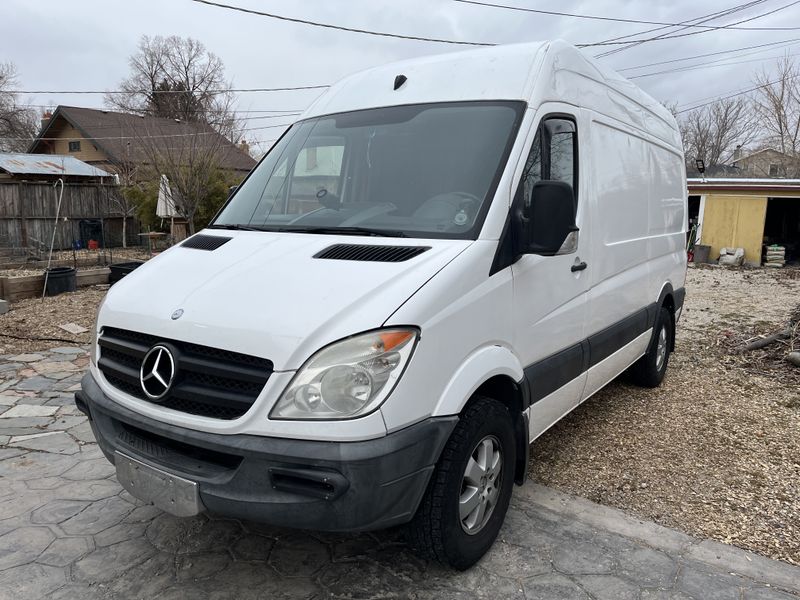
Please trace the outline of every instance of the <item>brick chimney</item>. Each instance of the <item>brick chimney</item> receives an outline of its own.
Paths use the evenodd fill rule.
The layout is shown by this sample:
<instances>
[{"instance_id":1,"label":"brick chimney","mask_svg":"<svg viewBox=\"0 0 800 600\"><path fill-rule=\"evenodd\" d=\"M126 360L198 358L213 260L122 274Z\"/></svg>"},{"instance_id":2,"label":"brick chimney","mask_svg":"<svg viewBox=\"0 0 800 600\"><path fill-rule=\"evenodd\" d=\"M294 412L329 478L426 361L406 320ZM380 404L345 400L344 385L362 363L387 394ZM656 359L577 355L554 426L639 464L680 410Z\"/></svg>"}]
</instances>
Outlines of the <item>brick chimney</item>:
<instances>
[{"instance_id":1,"label":"brick chimney","mask_svg":"<svg viewBox=\"0 0 800 600\"><path fill-rule=\"evenodd\" d=\"M742 149L742 145L737 145L735 148L733 155L733 162L735 163L740 159L741 159L743 151Z\"/></svg>"},{"instance_id":2,"label":"brick chimney","mask_svg":"<svg viewBox=\"0 0 800 600\"><path fill-rule=\"evenodd\" d=\"M246 140L242 139L239 143L239 149L244 153L248 155L250 155L250 147Z\"/></svg>"},{"instance_id":3,"label":"brick chimney","mask_svg":"<svg viewBox=\"0 0 800 600\"><path fill-rule=\"evenodd\" d=\"M46 111L42 113L41 122L41 127L43 131L46 126L47 126L52 117L52 113L50 111Z\"/></svg>"}]
</instances>

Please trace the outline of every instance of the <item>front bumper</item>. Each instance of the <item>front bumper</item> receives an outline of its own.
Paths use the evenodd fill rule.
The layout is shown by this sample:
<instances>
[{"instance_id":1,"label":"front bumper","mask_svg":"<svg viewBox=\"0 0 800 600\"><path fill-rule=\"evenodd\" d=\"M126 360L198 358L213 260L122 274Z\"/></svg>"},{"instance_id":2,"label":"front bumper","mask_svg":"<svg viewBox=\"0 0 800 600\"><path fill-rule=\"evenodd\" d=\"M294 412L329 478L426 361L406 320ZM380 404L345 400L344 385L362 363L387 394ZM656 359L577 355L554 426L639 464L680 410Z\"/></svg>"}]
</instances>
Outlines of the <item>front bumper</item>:
<instances>
[{"instance_id":1,"label":"front bumper","mask_svg":"<svg viewBox=\"0 0 800 600\"><path fill-rule=\"evenodd\" d=\"M82 390L76 393L76 404L88 414L95 437L107 458L113 463L118 451L145 464L197 483L202 506L213 514L289 527L329 531L354 531L386 528L408 522L415 513L439 456L457 421L457 417L432 418L378 439L356 442L326 442L264 437L244 434L228 435L208 433L175 426L146 417L119 405L104 394L89 372L82 380Z\"/></svg>"}]
</instances>

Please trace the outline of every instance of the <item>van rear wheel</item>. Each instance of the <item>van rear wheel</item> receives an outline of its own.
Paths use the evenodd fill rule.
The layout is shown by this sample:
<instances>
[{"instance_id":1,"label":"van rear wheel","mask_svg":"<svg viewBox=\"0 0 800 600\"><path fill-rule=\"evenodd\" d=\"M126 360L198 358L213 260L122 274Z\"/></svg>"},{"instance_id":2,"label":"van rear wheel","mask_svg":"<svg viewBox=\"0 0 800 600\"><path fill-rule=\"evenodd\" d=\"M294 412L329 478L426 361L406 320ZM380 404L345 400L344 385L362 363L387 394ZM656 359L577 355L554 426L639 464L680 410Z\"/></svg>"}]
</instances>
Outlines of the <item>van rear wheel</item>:
<instances>
[{"instance_id":1,"label":"van rear wheel","mask_svg":"<svg viewBox=\"0 0 800 600\"><path fill-rule=\"evenodd\" d=\"M506 514L512 493L516 448L512 418L507 408L497 400L479 396L467 408L462 415L443 451L418 510L407 531L411 543L418 551L444 564L460 570L467 569L480 559L491 546L500 530Z\"/></svg>"},{"instance_id":2,"label":"van rear wheel","mask_svg":"<svg viewBox=\"0 0 800 600\"><path fill-rule=\"evenodd\" d=\"M667 369L670 353L673 346L675 333L672 316L667 308L661 306L653 331L653 336L647 351L631 368L630 372L634 383L643 387L653 388L659 386L663 380Z\"/></svg>"}]
</instances>

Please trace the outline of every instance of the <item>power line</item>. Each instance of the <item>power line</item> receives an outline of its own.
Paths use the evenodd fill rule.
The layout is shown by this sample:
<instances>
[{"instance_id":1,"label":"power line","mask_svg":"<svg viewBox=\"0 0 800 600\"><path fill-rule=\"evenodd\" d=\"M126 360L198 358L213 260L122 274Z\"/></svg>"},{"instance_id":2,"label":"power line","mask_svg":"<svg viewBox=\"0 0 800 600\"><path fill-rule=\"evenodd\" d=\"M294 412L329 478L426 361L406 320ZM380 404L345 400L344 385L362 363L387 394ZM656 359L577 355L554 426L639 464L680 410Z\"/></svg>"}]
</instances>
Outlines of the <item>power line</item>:
<instances>
[{"instance_id":1,"label":"power line","mask_svg":"<svg viewBox=\"0 0 800 600\"><path fill-rule=\"evenodd\" d=\"M6 93L13 94L79 94L83 95L98 94L161 94L172 93L181 94L192 93L187 90L118 90L111 91L105 90L7 90ZM214 90L203 90L207 94L218 94L232 92L236 93L269 92L295 91L325 89L331 87L328 83L318 85L299 86L289 87L257 88L222 89Z\"/></svg>"},{"instance_id":2,"label":"power line","mask_svg":"<svg viewBox=\"0 0 800 600\"><path fill-rule=\"evenodd\" d=\"M616 22L636 24L643 24L660 25L670 27L676 27L686 25L693 28L699 28L711 30L732 29L736 30L759 31L794 30L800 27L745 27L702 25L698 24L688 25L685 23L673 23L635 19L616 17L608 17L596 15L587 15L546 10L492 3L475 0L452 0L459 3L517 11L555 16L592 20Z\"/></svg>"},{"instance_id":3,"label":"power line","mask_svg":"<svg viewBox=\"0 0 800 600\"><path fill-rule=\"evenodd\" d=\"M673 32L681 31L690 25L703 23L744 10L765 2L770 0L750 0L742 4L736 5L723 10L710 13L689 19L680 23L679 27L683 27L683 29L677 29ZM606 39L600 42L608 42L622 40L628 40L636 36L674 28L667 26L662 26L624 35Z\"/></svg>"},{"instance_id":4,"label":"power line","mask_svg":"<svg viewBox=\"0 0 800 600\"><path fill-rule=\"evenodd\" d=\"M175 134L151 134L139 135L86 137L88 136L74 137L44 137L40 138L10 137L0 137L0 139L12 141L80 141L84 140L88 141L107 140L143 139L166 138L172 138L189 137L201 135L222 135L215 131L195 131L195 132ZM256 127L243 129L241 133L255 131L285 127L290 127L294 123L284 123L282 124Z\"/></svg>"},{"instance_id":5,"label":"power line","mask_svg":"<svg viewBox=\"0 0 800 600\"><path fill-rule=\"evenodd\" d=\"M660 40L673 39L691 36L709 32L709 30L704 30L679 34L656 36L656 37L637 40L619 41L606 41L579 45L583 47L604 46L609 45L632 44L636 44ZM735 25L761 18L785 9L800 3L800 0L795 0L788 4L768 12L724 26L717 27L720 29L730 29ZM782 28L776 28L773 30L789 31L800 30L800 27L786 27ZM688 28L693 26L687 26L683 28Z\"/></svg>"},{"instance_id":6,"label":"power line","mask_svg":"<svg viewBox=\"0 0 800 600\"><path fill-rule=\"evenodd\" d=\"M668 60L616 69L616 71L621 72L629 71L638 69L691 60L732 53L758 48L764 48L786 44L800 41L800 38L785 40L750 46L743 47L721 51L714 52Z\"/></svg>"},{"instance_id":7,"label":"power line","mask_svg":"<svg viewBox=\"0 0 800 600\"><path fill-rule=\"evenodd\" d=\"M716 97L710 101L683 109L675 112L675 114L680 114L691 111L713 104L718 101L724 100L739 96L773 85L786 81L792 80L800 76L799 74L788 77L782 80L773 81L733 93L728 95Z\"/></svg>"},{"instance_id":8,"label":"power line","mask_svg":"<svg viewBox=\"0 0 800 600\"><path fill-rule=\"evenodd\" d=\"M247 122L256 120L260 120L282 118L286 118L302 114L302 112L294 112L274 115L258 116L238 117L237 120ZM100 125L96 125L92 127L92 131L101 130L115 129L117 130L128 127L128 123L119 120L116 124ZM168 117L156 117L168 121L174 121L185 125L189 125L193 123L193 121L185 121L178 119L172 119ZM213 126L215 124L206 122L207 125ZM139 115L130 115L135 118Z\"/></svg>"},{"instance_id":9,"label":"power line","mask_svg":"<svg viewBox=\"0 0 800 600\"><path fill-rule=\"evenodd\" d=\"M704 15L685 21L684 26L678 28L660 27L605 40L602 42L610 42L622 40L630 41L633 38L639 35L660 31L665 31L653 37L658 39L687 30L689 24L705 23L743 11L764 3L770 0L751 0L741 4L735 5L725 9ZM606 51L596 55L595 58L600 58L628 50L637 46L644 42L632 43ZM728 25L737 25L741 22L728 23Z\"/></svg>"},{"instance_id":10,"label":"power line","mask_svg":"<svg viewBox=\"0 0 800 600\"><path fill-rule=\"evenodd\" d=\"M797 53L776 55L767 57L729 62L723 62L730 60L730 57L711 62L711 63L696 65L690 65L681 67L637 75L629 77L630 80L672 73L690 71L700 69L706 69L730 66L755 62L759 62L784 57L797 56Z\"/></svg>"},{"instance_id":11,"label":"power line","mask_svg":"<svg viewBox=\"0 0 800 600\"><path fill-rule=\"evenodd\" d=\"M409 40L472 46L493 46L496 44L488 43L426 37L375 31L336 25L303 19L284 16L227 4L220 3L207 0L189 0L197 3L263 17L295 23L336 30L369 35Z\"/></svg>"},{"instance_id":12,"label":"power line","mask_svg":"<svg viewBox=\"0 0 800 600\"><path fill-rule=\"evenodd\" d=\"M280 110L257 109L214 109L211 108L203 110L204 113L225 113L243 114L270 113L293 114L301 114L306 108L300 108ZM69 105L52 104L26 104L19 106L48 109L54 109L60 106L69 108ZM117 113L118 111L103 108L87 107L71 107L74 108L89 109L104 112ZM119 113L122 114L132 114L130 113Z\"/></svg>"}]
</instances>

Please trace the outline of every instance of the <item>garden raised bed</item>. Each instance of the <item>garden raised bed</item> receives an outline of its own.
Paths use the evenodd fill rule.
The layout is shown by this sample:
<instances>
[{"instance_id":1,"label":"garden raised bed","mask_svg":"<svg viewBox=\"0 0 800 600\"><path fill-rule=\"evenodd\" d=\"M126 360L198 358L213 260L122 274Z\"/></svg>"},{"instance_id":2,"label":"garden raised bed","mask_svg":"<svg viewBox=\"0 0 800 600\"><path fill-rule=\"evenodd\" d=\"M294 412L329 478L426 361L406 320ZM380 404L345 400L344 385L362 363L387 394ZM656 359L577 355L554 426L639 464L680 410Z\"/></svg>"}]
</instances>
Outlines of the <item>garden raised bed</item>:
<instances>
[{"instance_id":1,"label":"garden raised bed","mask_svg":"<svg viewBox=\"0 0 800 600\"><path fill-rule=\"evenodd\" d=\"M14 301L26 298L41 296L44 286L44 273L40 275L17 277L0 277L0 298L10 301ZM77 286L79 287L100 284L107 284L109 280L110 269L106 268L77 271Z\"/></svg>"}]
</instances>

